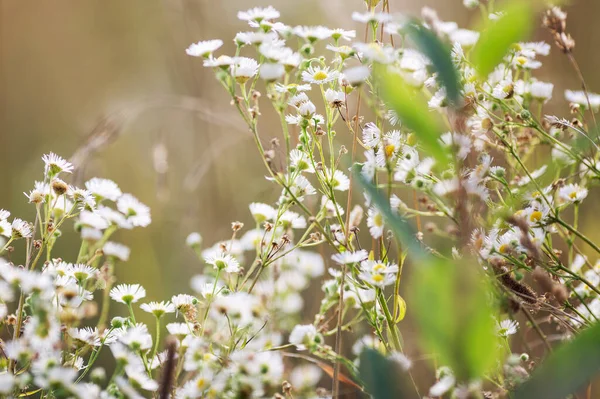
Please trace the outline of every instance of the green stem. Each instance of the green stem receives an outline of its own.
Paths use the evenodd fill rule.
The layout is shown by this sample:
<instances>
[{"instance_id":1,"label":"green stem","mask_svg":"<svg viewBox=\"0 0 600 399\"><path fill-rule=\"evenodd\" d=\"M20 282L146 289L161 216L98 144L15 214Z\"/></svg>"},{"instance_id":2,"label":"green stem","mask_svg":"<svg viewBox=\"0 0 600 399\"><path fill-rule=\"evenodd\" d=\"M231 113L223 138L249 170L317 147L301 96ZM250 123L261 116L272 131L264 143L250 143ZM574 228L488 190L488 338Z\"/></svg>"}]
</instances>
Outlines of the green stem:
<instances>
[{"instance_id":1,"label":"green stem","mask_svg":"<svg viewBox=\"0 0 600 399\"><path fill-rule=\"evenodd\" d=\"M156 317L156 332L155 341L153 349L151 353L150 359L151 365L153 362L153 360L157 352L158 346L160 339L160 317Z\"/></svg>"}]
</instances>

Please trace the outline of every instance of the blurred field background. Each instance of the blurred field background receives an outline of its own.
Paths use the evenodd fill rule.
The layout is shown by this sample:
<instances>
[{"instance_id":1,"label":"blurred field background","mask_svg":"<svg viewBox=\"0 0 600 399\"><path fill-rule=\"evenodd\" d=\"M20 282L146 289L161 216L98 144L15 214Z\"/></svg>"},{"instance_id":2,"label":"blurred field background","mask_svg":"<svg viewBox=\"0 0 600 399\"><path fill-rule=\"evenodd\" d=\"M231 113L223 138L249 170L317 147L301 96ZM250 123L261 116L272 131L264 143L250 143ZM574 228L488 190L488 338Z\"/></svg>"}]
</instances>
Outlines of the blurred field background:
<instances>
[{"instance_id":1,"label":"blurred field background","mask_svg":"<svg viewBox=\"0 0 600 399\"><path fill-rule=\"evenodd\" d=\"M230 222L237 220L250 223L248 204L253 201L273 202L279 193L264 178L264 171L249 134L210 70L205 70L200 59L188 57L184 50L193 41L222 38L227 44L219 53L232 53L232 36L248 27L236 18L237 10L271 4L281 11L285 23L362 29L350 20L351 11L365 9L361 0L296 1L288 0L271 1L143 0L32 1L0 0L0 208L10 209L15 216L33 219L33 212L22 193L32 188L33 180L42 178L41 154L52 151L68 158L94 134L112 138L101 151L83 156L85 167L78 179L100 176L115 180L124 191L131 192L152 208L153 223L148 228L125 232L117 238L132 248L131 260L116 271L121 282L140 282L146 287L150 299L163 299L175 293L189 292L189 278L201 270L202 265L184 243L187 233L199 230L207 246L230 236ZM600 91L600 78L598 74L600 31L595 25L600 6L598 0L578 0L565 8L569 13L568 26L577 44L575 53L591 91ZM570 117L562 94L565 88L579 89L578 82L566 58L553 47L538 78L555 83L554 98L550 110L561 116ZM461 27L469 27L477 20L478 11L468 12L459 0L391 0L391 11L417 15L424 5L435 7L442 19L457 21ZM273 131L268 130L270 114L265 103L262 123L265 142L279 132L278 123L273 120ZM77 252L65 239L54 253L75 257ZM539 27L534 39L549 40L549 35ZM594 222L588 218L583 230L590 232ZM305 320L312 319L313 313L306 313ZM76 238L67 226L65 233Z\"/></svg>"}]
</instances>

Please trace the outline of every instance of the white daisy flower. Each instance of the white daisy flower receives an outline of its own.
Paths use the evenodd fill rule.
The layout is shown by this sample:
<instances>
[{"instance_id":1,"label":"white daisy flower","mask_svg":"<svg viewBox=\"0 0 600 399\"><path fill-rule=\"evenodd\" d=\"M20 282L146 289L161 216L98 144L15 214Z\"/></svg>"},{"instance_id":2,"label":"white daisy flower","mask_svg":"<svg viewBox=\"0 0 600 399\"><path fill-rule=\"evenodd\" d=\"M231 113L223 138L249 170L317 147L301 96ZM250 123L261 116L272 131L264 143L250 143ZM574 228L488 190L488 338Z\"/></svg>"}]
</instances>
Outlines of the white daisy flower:
<instances>
[{"instance_id":1,"label":"white daisy flower","mask_svg":"<svg viewBox=\"0 0 600 399\"><path fill-rule=\"evenodd\" d=\"M341 252L342 253L332 255L332 260L340 264L351 264L358 263L368 258L368 253L365 249L353 252L349 251Z\"/></svg>"},{"instance_id":2,"label":"white daisy flower","mask_svg":"<svg viewBox=\"0 0 600 399\"><path fill-rule=\"evenodd\" d=\"M186 238L186 245L192 248L194 248L199 247L202 243L202 236L197 232L191 232Z\"/></svg>"},{"instance_id":3,"label":"white daisy flower","mask_svg":"<svg viewBox=\"0 0 600 399\"><path fill-rule=\"evenodd\" d=\"M383 215L376 207L372 207L368 209L367 225L369 228L370 233L373 238L377 239L383 236L384 226L385 228Z\"/></svg>"},{"instance_id":4,"label":"white daisy flower","mask_svg":"<svg viewBox=\"0 0 600 399\"><path fill-rule=\"evenodd\" d=\"M127 305L138 302L138 301L146 296L146 291L141 285L137 284L120 284L111 289L110 293L110 297L117 302L119 302Z\"/></svg>"},{"instance_id":5,"label":"white daisy flower","mask_svg":"<svg viewBox=\"0 0 600 399\"><path fill-rule=\"evenodd\" d=\"M212 53L218 49L223 45L223 41L218 39L213 40L201 41L192 44L186 49L186 53L191 56L198 57L209 58L212 54Z\"/></svg>"},{"instance_id":6,"label":"white daisy flower","mask_svg":"<svg viewBox=\"0 0 600 399\"><path fill-rule=\"evenodd\" d=\"M338 78L338 71L330 71L328 67L318 67L310 66L307 70L302 72L302 77L303 81L315 84L322 84L330 82Z\"/></svg>"},{"instance_id":7,"label":"white daisy flower","mask_svg":"<svg viewBox=\"0 0 600 399\"><path fill-rule=\"evenodd\" d=\"M249 206L252 215L257 223L260 224L268 220L273 220L277 214L277 212L274 208L269 205L262 203L251 203Z\"/></svg>"},{"instance_id":8,"label":"white daisy flower","mask_svg":"<svg viewBox=\"0 0 600 399\"><path fill-rule=\"evenodd\" d=\"M458 158L464 160L470 152L472 146L472 142L469 136L464 135L457 133L447 132L440 137L440 139L445 146L448 147L453 148Z\"/></svg>"},{"instance_id":9,"label":"white daisy flower","mask_svg":"<svg viewBox=\"0 0 600 399\"><path fill-rule=\"evenodd\" d=\"M319 383L323 374L322 370L318 366L308 363L297 366L293 369L290 374L290 381L292 385L297 389L304 389L308 388L311 389Z\"/></svg>"},{"instance_id":10,"label":"white daisy flower","mask_svg":"<svg viewBox=\"0 0 600 399\"><path fill-rule=\"evenodd\" d=\"M316 194L316 189L312 185L307 178L302 175L297 175L292 184L290 190L296 198L300 201L304 200L304 196Z\"/></svg>"},{"instance_id":11,"label":"white daisy flower","mask_svg":"<svg viewBox=\"0 0 600 399\"><path fill-rule=\"evenodd\" d=\"M264 43L271 43L278 39L278 35L274 32L238 32L234 38L234 42L239 46L248 45L252 45Z\"/></svg>"},{"instance_id":12,"label":"white daisy flower","mask_svg":"<svg viewBox=\"0 0 600 399\"><path fill-rule=\"evenodd\" d=\"M345 30L340 28L336 28L336 29L331 30L331 36L334 40L338 40L341 38L347 41L350 41L356 37L356 31L354 30Z\"/></svg>"},{"instance_id":13,"label":"white daisy flower","mask_svg":"<svg viewBox=\"0 0 600 399\"><path fill-rule=\"evenodd\" d=\"M138 387L144 390L155 392L159 386L157 382L150 378L147 373L143 366L137 365L126 365L125 368L125 372L127 376L129 381L133 386Z\"/></svg>"},{"instance_id":14,"label":"white daisy flower","mask_svg":"<svg viewBox=\"0 0 600 399\"><path fill-rule=\"evenodd\" d=\"M459 43L463 47L467 47L467 48L471 47L475 45L479 38L480 33L475 31L464 29L458 29L449 34L450 39L453 43L455 42Z\"/></svg>"},{"instance_id":15,"label":"white daisy flower","mask_svg":"<svg viewBox=\"0 0 600 399\"><path fill-rule=\"evenodd\" d=\"M116 201L122 194L122 193L118 185L113 181L108 179L98 178L95 177L86 182L85 185L86 189L96 196L97 200L100 201L103 199L107 199L111 201Z\"/></svg>"},{"instance_id":16,"label":"white daisy flower","mask_svg":"<svg viewBox=\"0 0 600 399\"><path fill-rule=\"evenodd\" d=\"M30 203L37 204L41 204L45 202L45 198L46 198L44 194L36 189L34 189L29 192L29 194L25 193L24 194L27 198L29 202Z\"/></svg>"},{"instance_id":17,"label":"white daisy flower","mask_svg":"<svg viewBox=\"0 0 600 399\"><path fill-rule=\"evenodd\" d=\"M42 159L45 164L45 171L46 175L51 176L55 176L62 172L68 173L72 173L74 166L63 158L59 156L52 152L43 156Z\"/></svg>"},{"instance_id":18,"label":"white daisy flower","mask_svg":"<svg viewBox=\"0 0 600 399\"><path fill-rule=\"evenodd\" d=\"M543 65L540 61L534 60L524 56L517 56L512 59L512 65L518 68L527 69L529 70L538 69Z\"/></svg>"},{"instance_id":19,"label":"white daisy flower","mask_svg":"<svg viewBox=\"0 0 600 399\"><path fill-rule=\"evenodd\" d=\"M536 179L540 177L544 174L547 169L547 165L543 165L543 166L530 173L530 176L527 175L522 177L519 179L517 184L520 186L524 186L531 182L531 178Z\"/></svg>"},{"instance_id":20,"label":"white daisy flower","mask_svg":"<svg viewBox=\"0 0 600 399\"><path fill-rule=\"evenodd\" d=\"M369 67L363 65L349 68L344 70L342 74L345 80L352 86L358 86L367 80L370 76L370 71Z\"/></svg>"},{"instance_id":21,"label":"white daisy flower","mask_svg":"<svg viewBox=\"0 0 600 399\"><path fill-rule=\"evenodd\" d=\"M306 119L310 119L315 113L316 111L316 107L311 101L307 101L302 103L299 105L298 110L299 115Z\"/></svg>"},{"instance_id":22,"label":"white daisy flower","mask_svg":"<svg viewBox=\"0 0 600 399\"><path fill-rule=\"evenodd\" d=\"M290 162L292 167L297 171L304 171L310 173L314 173L314 169L309 159L308 155L304 152L298 149L294 149L290 151Z\"/></svg>"},{"instance_id":23,"label":"white daisy flower","mask_svg":"<svg viewBox=\"0 0 600 399\"><path fill-rule=\"evenodd\" d=\"M85 343L91 346L98 347L102 345L102 338L98 328L84 327L82 328L70 328L68 331L70 336L75 339ZM105 342L107 344L111 342Z\"/></svg>"},{"instance_id":24,"label":"white daisy flower","mask_svg":"<svg viewBox=\"0 0 600 399\"><path fill-rule=\"evenodd\" d=\"M131 221L128 220L125 215L109 207L103 206L101 204L95 212L100 215L112 224L117 226L123 229L131 229L134 227Z\"/></svg>"},{"instance_id":25,"label":"white daisy flower","mask_svg":"<svg viewBox=\"0 0 600 399\"><path fill-rule=\"evenodd\" d=\"M15 218L12 223L11 227L12 231L12 237L17 238L28 238L32 236L32 232L31 225L27 222L19 218Z\"/></svg>"},{"instance_id":26,"label":"white daisy flower","mask_svg":"<svg viewBox=\"0 0 600 399\"><path fill-rule=\"evenodd\" d=\"M543 82L539 81L533 81L529 86L529 92L532 97L545 103L551 99L554 86L552 83Z\"/></svg>"},{"instance_id":27,"label":"white daisy flower","mask_svg":"<svg viewBox=\"0 0 600 399\"><path fill-rule=\"evenodd\" d=\"M298 350L305 350L308 348L322 343L322 337L318 333L314 325L296 325L291 332L289 338L289 342L294 345L295 345Z\"/></svg>"},{"instance_id":28,"label":"white daisy flower","mask_svg":"<svg viewBox=\"0 0 600 399\"><path fill-rule=\"evenodd\" d=\"M10 238L12 235L12 229L11 222L10 224L7 220L1 219L0 220L0 236L5 236L3 237Z\"/></svg>"},{"instance_id":29,"label":"white daisy flower","mask_svg":"<svg viewBox=\"0 0 600 399\"><path fill-rule=\"evenodd\" d=\"M327 27L321 26L297 26L293 28L292 33L298 37L306 39L312 43L318 40L323 40L332 37L333 31Z\"/></svg>"},{"instance_id":30,"label":"white daisy flower","mask_svg":"<svg viewBox=\"0 0 600 399\"><path fill-rule=\"evenodd\" d=\"M332 51L340 56L342 60L344 60L355 55L356 51L351 47L346 45L338 46L331 45L327 45L325 49Z\"/></svg>"},{"instance_id":31,"label":"white daisy flower","mask_svg":"<svg viewBox=\"0 0 600 399\"><path fill-rule=\"evenodd\" d=\"M166 325L167 330L171 335L175 335L178 339L182 339L184 338L189 334L191 334L190 327L185 323L170 323Z\"/></svg>"},{"instance_id":32,"label":"white daisy flower","mask_svg":"<svg viewBox=\"0 0 600 399\"><path fill-rule=\"evenodd\" d=\"M118 341L128 347L135 352L144 351L150 349L152 346L152 337L148 332L146 324L137 324L132 327L127 329L123 334L119 336Z\"/></svg>"},{"instance_id":33,"label":"white daisy flower","mask_svg":"<svg viewBox=\"0 0 600 399\"><path fill-rule=\"evenodd\" d=\"M381 262L371 261L364 266L365 261L361 265L361 270L358 276L364 281L371 285L382 288L389 285L394 284L396 279L395 274L397 271L397 265L395 268L387 266L387 265Z\"/></svg>"},{"instance_id":34,"label":"white daisy flower","mask_svg":"<svg viewBox=\"0 0 600 399\"><path fill-rule=\"evenodd\" d=\"M117 208L122 214L126 216L128 222L129 222L134 226L144 227L148 226L151 222L150 208L144 204L140 202L137 198L130 194L123 194L117 201Z\"/></svg>"},{"instance_id":35,"label":"white daisy flower","mask_svg":"<svg viewBox=\"0 0 600 399\"><path fill-rule=\"evenodd\" d=\"M360 57L366 60L382 64L389 64L395 61L396 57L396 51L393 47L372 42L370 43L364 43L358 42L353 44L353 47L360 53Z\"/></svg>"},{"instance_id":36,"label":"white daisy flower","mask_svg":"<svg viewBox=\"0 0 600 399\"><path fill-rule=\"evenodd\" d=\"M175 295L171 298L171 302L175 307L176 309L181 311L183 309L191 307L196 305L198 301L196 297L186 294L177 294L179 295Z\"/></svg>"},{"instance_id":37,"label":"white daisy flower","mask_svg":"<svg viewBox=\"0 0 600 399\"><path fill-rule=\"evenodd\" d=\"M388 358L393 361L400 366L402 370L407 371L412 367L412 362L408 357L403 354L395 351L390 354Z\"/></svg>"},{"instance_id":38,"label":"white daisy flower","mask_svg":"<svg viewBox=\"0 0 600 399\"><path fill-rule=\"evenodd\" d=\"M441 397L451 389L455 385L456 381L454 376L451 372L446 375L440 377L434 385L430 388L429 392L429 396L434 397Z\"/></svg>"},{"instance_id":39,"label":"white daisy flower","mask_svg":"<svg viewBox=\"0 0 600 399\"><path fill-rule=\"evenodd\" d=\"M263 79L269 82L275 81L285 75L285 70L284 66L278 63L265 63L260 66L259 76Z\"/></svg>"},{"instance_id":40,"label":"white daisy flower","mask_svg":"<svg viewBox=\"0 0 600 399\"><path fill-rule=\"evenodd\" d=\"M275 86L276 91L279 93L290 93L294 94L299 92L310 91L312 87L310 84L302 84L300 85L296 84L292 84L284 85L278 82Z\"/></svg>"},{"instance_id":41,"label":"white daisy flower","mask_svg":"<svg viewBox=\"0 0 600 399\"><path fill-rule=\"evenodd\" d=\"M446 107L448 104L446 97L446 92L444 88L440 88L442 89L437 90L435 94L429 99L428 103L428 107L433 110L441 110L441 109Z\"/></svg>"},{"instance_id":42,"label":"white daisy flower","mask_svg":"<svg viewBox=\"0 0 600 399\"><path fill-rule=\"evenodd\" d=\"M536 54L544 56L550 55L549 54L551 47L548 43L542 42L525 42L519 43L522 52L530 52L534 54L529 58L533 58Z\"/></svg>"},{"instance_id":43,"label":"white daisy flower","mask_svg":"<svg viewBox=\"0 0 600 399\"><path fill-rule=\"evenodd\" d=\"M96 206L96 201L94 196L89 190L72 187L69 187L68 195L72 199L75 204L78 204L80 209L84 210L94 210Z\"/></svg>"},{"instance_id":44,"label":"white daisy flower","mask_svg":"<svg viewBox=\"0 0 600 399\"><path fill-rule=\"evenodd\" d=\"M0 209L0 220L5 220L9 218L11 213L8 211L4 209Z\"/></svg>"},{"instance_id":45,"label":"white daisy flower","mask_svg":"<svg viewBox=\"0 0 600 399\"><path fill-rule=\"evenodd\" d=\"M257 74L259 67L258 62L252 58L244 57L234 57L234 62L230 67L232 75L238 83L242 84L244 83Z\"/></svg>"},{"instance_id":46,"label":"white daisy flower","mask_svg":"<svg viewBox=\"0 0 600 399\"><path fill-rule=\"evenodd\" d=\"M203 65L205 67L227 67L233 64L234 60L231 56L222 55L216 58L211 57L204 60Z\"/></svg>"},{"instance_id":47,"label":"white daisy flower","mask_svg":"<svg viewBox=\"0 0 600 399\"><path fill-rule=\"evenodd\" d=\"M393 16L387 13L377 12L366 12L362 13L354 11L351 16L354 21L367 24L370 23L385 23L393 21Z\"/></svg>"},{"instance_id":48,"label":"white daisy flower","mask_svg":"<svg viewBox=\"0 0 600 399\"><path fill-rule=\"evenodd\" d=\"M566 202L573 203L579 203L588 196L588 190L584 187L582 187L576 184L569 184L564 186L559 189L558 194L559 198Z\"/></svg>"},{"instance_id":49,"label":"white daisy flower","mask_svg":"<svg viewBox=\"0 0 600 399\"><path fill-rule=\"evenodd\" d=\"M387 274L392 273L397 273L399 269L397 265L381 261L382 260L363 260L360 266L362 270L371 273Z\"/></svg>"},{"instance_id":50,"label":"white daisy flower","mask_svg":"<svg viewBox=\"0 0 600 399\"><path fill-rule=\"evenodd\" d=\"M433 186L433 192L439 196L443 196L454 193L459 189L459 179L455 177L450 179L441 180Z\"/></svg>"},{"instance_id":51,"label":"white daisy flower","mask_svg":"<svg viewBox=\"0 0 600 399\"><path fill-rule=\"evenodd\" d=\"M89 227L100 230L103 230L109 227L109 223L102 215L98 214L100 213L84 210L79 213L79 223L84 226Z\"/></svg>"},{"instance_id":52,"label":"white daisy flower","mask_svg":"<svg viewBox=\"0 0 600 399\"><path fill-rule=\"evenodd\" d=\"M271 20L276 19L280 17L280 12L271 6L267 7L258 7L252 8L246 11L239 11L237 15L238 19L245 21L251 21L260 23L264 20Z\"/></svg>"},{"instance_id":53,"label":"white daisy flower","mask_svg":"<svg viewBox=\"0 0 600 399\"><path fill-rule=\"evenodd\" d=\"M294 229L299 229L306 228L306 219L301 215L295 212L287 210L280 216L279 221L285 229L293 228Z\"/></svg>"},{"instance_id":54,"label":"white daisy flower","mask_svg":"<svg viewBox=\"0 0 600 399\"><path fill-rule=\"evenodd\" d=\"M565 90L565 96L566 100L572 103L577 104L584 108L588 109L588 102L584 91L579 91ZM598 111L600 108L600 94L588 92L589 99L591 107L594 111Z\"/></svg>"},{"instance_id":55,"label":"white daisy flower","mask_svg":"<svg viewBox=\"0 0 600 399\"><path fill-rule=\"evenodd\" d=\"M104 244L103 248L103 252L105 256L109 257L113 257L118 259L124 262L128 260L130 255L130 251L129 247L119 243L109 241Z\"/></svg>"},{"instance_id":56,"label":"white daisy flower","mask_svg":"<svg viewBox=\"0 0 600 399\"><path fill-rule=\"evenodd\" d=\"M375 153L371 150L364 152L365 162L362 164L361 173L368 181L373 181L374 177L377 170L377 161Z\"/></svg>"},{"instance_id":57,"label":"white daisy flower","mask_svg":"<svg viewBox=\"0 0 600 399\"><path fill-rule=\"evenodd\" d=\"M513 320L507 319L500 321L497 327L497 334L502 337L506 337L510 335L514 335L517 331L519 324L518 322Z\"/></svg>"},{"instance_id":58,"label":"white daisy flower","mask_svg":"<svg viewBox=\"0 0 600 399\"><path fill-rule=\"evenodd\" d=\"M176 309L172 303L168 302L158 302L152 301L154 302L146 303L140 305L140 309L146 312L154 314L155 317L160 318L167 313L175 313Z\"/></svg>"},{"instance_id":59,"label":"white daisy flower","mask_svg":"<svg viewBox=\"0 0 600 399\"><path fill-rule=\"evenodd\" d=\"M369 148L374 148L378 146L382 139L381 131L374 123L370 122L365 125L363 132L363 143Z\"/></svg>"},{"instance_id":60,"label":"white daisy flower","mask_svg":"<svg viewBox=\"0 0 600 399\"><path fill-rule=\"evenodd\" d=\"M342 106L345 102L345 95L343 92L334 90L330 88L328 88L325 92L325 98L327 102L328 102L330 107L334 108L338 108Z\"/></svg>"},{"instance_id":61,"label":"white daisy flower","mask_svg":"<svg viewBox=\"0 0 600 399\"><path fill-rule=\"evenodd\" d=\"M70 267L68 271L68 275L72 276L79 284L83 286L88 279L96 277L98 274L98 269L88 265L84 264L75 264Z\"/></svg>"},{"instance_id":62,"label":"white daisy flower","mask_svg":"<svg viewBox=\"0 0 600 399\"><path fill-rule=\"evenodd\" d=\"M241 269L239 262L233 256L229 254L220 253L215 255L209 256L205 258L205 263L212 265L215 269L219 270L223 270L228 273L238 273Z\"/></svg>"}]
</instances>

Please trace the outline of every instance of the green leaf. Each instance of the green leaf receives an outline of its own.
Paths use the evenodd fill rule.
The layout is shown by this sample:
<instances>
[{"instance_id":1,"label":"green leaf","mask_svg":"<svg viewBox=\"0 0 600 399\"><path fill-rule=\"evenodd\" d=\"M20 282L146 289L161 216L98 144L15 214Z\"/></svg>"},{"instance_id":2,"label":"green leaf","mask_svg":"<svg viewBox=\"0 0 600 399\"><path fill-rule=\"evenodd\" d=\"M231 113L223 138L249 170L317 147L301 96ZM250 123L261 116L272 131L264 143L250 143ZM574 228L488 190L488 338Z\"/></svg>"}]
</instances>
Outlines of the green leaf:
<instances>
[{"instance_id":1,"label":"green leaf","mask_svg":"<svg viewBox=\"0 0 600 399\"><path fill-rule=\"evenodd\" d=\"M570 342L563 344L547 358L545 362L537 369L529 380L516 389L512 398L517 399L562 399L583 387L596 375L600 372L600 322L584 330Z\"/></svg>"},{"instance_id":2,"label":"green leaf","mask_svg":"<svg viewBox=\"0 0 600 399\"><path fill-rule=\"evenodd\" d=\"M379 191L375 186L366 180L360 172L358 165L355 165L353 169L356 178L367 193L376 207L382 214L386 222L403 245L414 258L421 258L426 256L426 255L416 237L416 233L412 227L405 219L393 212L387 199Z\"/></svg>"},{"instance_id":3,"label":"green leaf","mask_svg":"<svg viewBox=\"0 0 600 399\"><path fill-rule=\"evenodd\" d=\"M419 326L420 336L424 348L438 354L441 364L449 365L461 382L479 378L493 367L499 354L492 309L489 303L488 293L491 289L485 277L478 272L476 264L464 261L460 266L451 260L431 258L427 264L420 264L414 272L410 293L411 305Z\"/></svg>"},{"instance_id":4,"label":"green leaf","mask_svg":"<svg viewBox=\"0 0 600 399\"><path fill-rule=\"evenodd\" d=\"M458 73L452 61L451 52L450 48L437 37L432 31L417 23L409 23L405 28L409 36L420 51L424 54L431 60L433 67L437 73L437 78L439 82L446 90L446 97L452 105L458 105L461 100L461 87Z\"/></svg>"},{"instance_id":5,"label":"green leaf","mask_svg":"<svg viewBox=\"0 0 600 399\"><path fill-rule=\"evenodd\" d=\"M504 13L498 20L494 21L489 20L483 29L480 37L471 54L471 59L476 69L481 77L486 77L502 60L510 48L513 44L526 39L532 30L534 24L532 20L534 9L532 2L520 0L512 0L507 5L502 12Z\"/></svg>"},{"instance_id":6,"label":"green leaf","mask_svg":"<svg viewBox=\"0 0 600 399\"><path fill-rule=\"evenodd\" d=\"M380 67L376 72L380 85L383 97L387 104L395 111L399 118L406 127L414 131L420 144L427 153L435 158L445 164L448 160L446 151L439 140L440 135L443 130L436 115L429 111L428 103L421 94L416 92L413 88L408 86L400 76L394 73L388 72Z\"/></svg>"},{"instance_id":7,"label":"green leaf","mask_svg":"<svg viewBox=\"0 0 600 399\"><path fill-rule=\"evenodd\" d=\"M398 399L414 397L414 392L412 396L408 394L409 390L405 374L392 360L387 359L380 353L370 348L366 348L360 355L360 361L359 372L361 380L364 381L365 391L371 395L373 399Z\"/></svg>"},{"instance_id":8,"label":"green leaf","mask_svg":"<svg viewBox=\"0 0 600 399\"><path fill-rule=\"evenodd\" d=\"M403 320L406 314L406 308L407 308L405 300L398 294L396 294L396 298L397 316L395 322L398 323Z\"/></svg>"}]
</instances>

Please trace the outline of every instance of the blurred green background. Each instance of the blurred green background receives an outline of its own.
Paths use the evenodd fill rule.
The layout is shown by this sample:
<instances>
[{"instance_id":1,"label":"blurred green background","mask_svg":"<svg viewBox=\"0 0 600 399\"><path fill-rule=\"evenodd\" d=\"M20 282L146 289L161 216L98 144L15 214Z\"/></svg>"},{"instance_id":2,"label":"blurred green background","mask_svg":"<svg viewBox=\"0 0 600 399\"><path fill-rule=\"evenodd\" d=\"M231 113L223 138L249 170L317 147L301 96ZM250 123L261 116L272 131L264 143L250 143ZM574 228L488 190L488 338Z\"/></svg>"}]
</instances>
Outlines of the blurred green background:
<instances>
[{"instance_id":1,"label":"blurred green background","mask_svg":"<svg viewBox=\"0 0 600 399\"><path fill-rule=\"evenodd\" d=\"M125 192L131 192L152 208L153 223L147 228L120 233L117 239L133 248L130 261L117 269L120 282L140 282L146 287L150 299L163 299L175 293L190 291L189 278L202 270L202 265L185 245L185 238L191 231L200 231L207 245L231 236L230 221L251 222L247 205L253 201L273 202L279 193L266 179L250 135L210 70L205 70L200 59L188 57L184 50L191 42L221 37L226 44L222 52L231 53L233 35L249 27L236 19L237 10L271 4L281 11L285 23L362 29L350 20L351 11L365 9L361 0L295 1L118 0L62 0L46 1L0 0L0 208L10 209L15 216L33 220L33 210L23 195L42 174L41 154L52 151L69 158L75 154L83 166L74 178L80 183L94 175L114 179ZM595 51L600 43L600 30L595 29L600 0L580 0L565 8L569 12L568 29L576 40L575 53L591 91L600 91L600 77L596 72L600 53ZM562 94L565 88L579 89L578 82L566 58L554 48L537 77L555 83L554 101L548 109L563 117L570 117ZM460 0L391 0L391 11L415 15L426 5L436 8L442 19L457 21L461 27L469 27L477 20L478 11L467 12ZM278 124L267 110L261 122L265 141L279 134ZM71 239L65 238L54 252L68 259L76 258L78 247L69 246ZM538 26L534 40L549 40L549 35ZM97 150L89 153L78 151L83 146ZM76 234L67 227L64 233L74 239Z\"/></svg>"}]
</instances>

